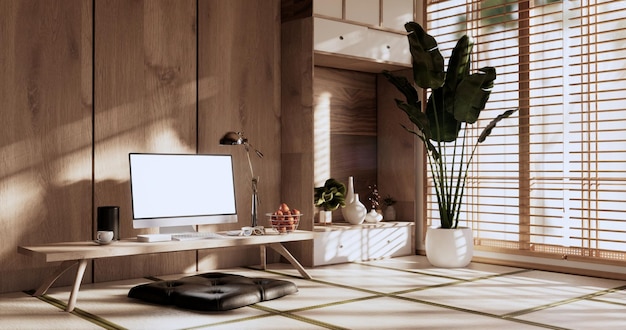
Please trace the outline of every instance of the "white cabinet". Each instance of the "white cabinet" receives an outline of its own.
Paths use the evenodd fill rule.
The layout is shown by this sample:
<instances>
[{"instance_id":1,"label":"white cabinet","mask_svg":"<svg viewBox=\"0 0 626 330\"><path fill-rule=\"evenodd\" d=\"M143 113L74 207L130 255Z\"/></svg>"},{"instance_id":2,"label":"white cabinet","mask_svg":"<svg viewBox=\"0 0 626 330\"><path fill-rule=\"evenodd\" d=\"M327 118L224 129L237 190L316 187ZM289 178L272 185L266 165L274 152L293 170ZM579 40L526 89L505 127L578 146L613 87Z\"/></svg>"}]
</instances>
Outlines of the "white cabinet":
<instances>
[{"instance_id":1,"label":"white cabinet","mask_svg":"<svg viewBox=\"0 0 626 330\"><path fill-rule=\"evenodd\" d=\"M347 20L374 26L380 26L380 15L379 0L345 0L345 19Z\"/></svg>"},{"instance_id":2,"label":"white cabinet","mask_svg":"<svg viewBox=\"0 0 626 330\"><path fill-rule=\"evenodd\" d=\"M367 40L368 28L362 26L336 21L319 18L314 18L314 50L349 55L364 57L367 46Z\"/></svg>"},{"instance_id":3,"label":"white cabinet","mask_svg":"<svg viewBox=\"0 0 626 330\"><path fill-rule=\"evenodd\" d=\"M391 62L401 63L409 65L411 64L410 59L411 59L410 54L409 43L407 37L403 35L377 30L369 29L368 31L367 42L373 46L367 48L365 56L369 58Z\"/></svg>"},{"instance_id":4,"label":"white cabinet","mask_svg":"<svg viewBox=\"0 0 626 330\"><path fill-rule=\"evenodd\" d=\"M314 50L335 54L359 57L367 60L392 62L410 66L410 54L408 41L405 35L373 29L363 26L316 17L314 20Z\"/></svg>"},{"instance_id":5,"label":"white cabinet","mask_svg":"<svg viewBox=\"0 0 626 330\"><path fill-rule=\"evenodd\" d=\"M315 226L313 266L316 266L357 261L371 260L392 257L414 254L414 243L413 234L415 225L411 222L382 222L377 224L349 225Z\"/></svg>"},{"instance_id":6,"label":"white cabinet","mask_svg":"<svg viewBox=\"0 0 626 330\"><path fill-rule=\"evenodd\" d=\"M343 16L343 4L342 0L315 0L313 3L313 10L314 14L337 18L342 20Z\"/></svg>"},{"instance_id":7,"label":"white cabinet","mask_svg":"<svg viewBox=\"0 0 626 330\"><path fill-rule=\"evenodd\" d=\"M313 13L317 16L321 16L330 17L351 22L352 23L401 31L404 31L404 23L414 20L414 0L320 0L314 0L313 5Z\"/></svg>"},{"instance_id":8,"label":"white cabinet","mask_svg":"<svg viewBox=\"0 0 626 330\"><path fill-rule=\"evenodd\" d=\"M382 5L382 26L386 28L404 31L404 24L410 21L414 21L414 15L413 0L383 0Z\"/></svg>"}]
</instances>

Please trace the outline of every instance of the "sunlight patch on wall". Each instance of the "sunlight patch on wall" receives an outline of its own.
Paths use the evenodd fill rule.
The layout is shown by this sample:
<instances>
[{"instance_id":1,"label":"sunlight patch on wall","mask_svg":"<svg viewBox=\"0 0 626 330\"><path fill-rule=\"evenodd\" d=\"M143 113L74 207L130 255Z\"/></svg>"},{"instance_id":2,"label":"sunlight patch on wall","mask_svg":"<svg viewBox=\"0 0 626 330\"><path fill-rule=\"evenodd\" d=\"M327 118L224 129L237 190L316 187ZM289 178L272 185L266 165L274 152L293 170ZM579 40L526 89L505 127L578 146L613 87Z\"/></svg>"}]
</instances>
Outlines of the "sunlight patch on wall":
<instances>
[{"instance_id":1,"label":"sunlight patch on wall","mask_svg":"<svg viewBox=\"0 0 626 330\"><path fill-rule=\"evenodd\" d=\"M331 143L330 101L332 96L330 93L326 92L321 94L315 102L314 113L314 184L316 187L323 186L324 182L330 177L331 147L330 143Z\"/></svg>"}]
</instances>

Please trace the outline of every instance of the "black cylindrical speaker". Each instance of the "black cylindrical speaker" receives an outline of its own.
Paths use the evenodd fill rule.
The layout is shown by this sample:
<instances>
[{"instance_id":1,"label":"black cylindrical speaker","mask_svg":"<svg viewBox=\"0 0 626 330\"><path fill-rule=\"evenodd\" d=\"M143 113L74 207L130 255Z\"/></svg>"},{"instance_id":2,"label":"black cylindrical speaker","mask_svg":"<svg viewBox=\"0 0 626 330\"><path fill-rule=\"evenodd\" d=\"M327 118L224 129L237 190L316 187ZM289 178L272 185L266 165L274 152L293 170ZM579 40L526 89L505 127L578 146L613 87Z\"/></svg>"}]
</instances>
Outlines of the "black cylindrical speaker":
<instances>
[{"instance_id":1,"label":"black cylindrical speaker","mask_svg":"<svg viewBox=\"0 0 626 330\"><path fill-rule=\"evenodd\" d=\"M114 231L114 240L119 240L119 206L101 206L97 208L97 231Z\"/></svg>"}]
</instances>

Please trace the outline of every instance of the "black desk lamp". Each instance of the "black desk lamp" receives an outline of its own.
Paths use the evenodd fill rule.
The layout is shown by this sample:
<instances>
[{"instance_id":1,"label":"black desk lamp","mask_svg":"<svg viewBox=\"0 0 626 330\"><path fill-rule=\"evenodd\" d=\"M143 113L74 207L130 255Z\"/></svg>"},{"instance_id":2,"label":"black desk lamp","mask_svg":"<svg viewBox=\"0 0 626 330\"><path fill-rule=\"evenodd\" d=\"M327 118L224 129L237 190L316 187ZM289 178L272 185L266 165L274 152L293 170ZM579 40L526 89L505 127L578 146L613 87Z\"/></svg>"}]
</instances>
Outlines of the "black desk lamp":
<instances>
[{"instance_id":1,"label":"black desk lamp","mask_svg":"<svg viewBox=\"0 0 626 330\"><path fill-rule=\"evenodd\" d=\"M251 226L254 228L257 227L257 212L259 200L258 199L258 195L257 186L259 178L254 176L253 168L249 154L250 147L251 149L252 147L259 158L263 158L263 154L258 150L254 148L249 144L247 139L244 137L242 132L231 132L227 132L220 140L219 143L222 145L243 145L245 148L248 161L251 173L252 179L252 189L253 193L252 198L252 222Z\"/></svg>"}]
</instances>

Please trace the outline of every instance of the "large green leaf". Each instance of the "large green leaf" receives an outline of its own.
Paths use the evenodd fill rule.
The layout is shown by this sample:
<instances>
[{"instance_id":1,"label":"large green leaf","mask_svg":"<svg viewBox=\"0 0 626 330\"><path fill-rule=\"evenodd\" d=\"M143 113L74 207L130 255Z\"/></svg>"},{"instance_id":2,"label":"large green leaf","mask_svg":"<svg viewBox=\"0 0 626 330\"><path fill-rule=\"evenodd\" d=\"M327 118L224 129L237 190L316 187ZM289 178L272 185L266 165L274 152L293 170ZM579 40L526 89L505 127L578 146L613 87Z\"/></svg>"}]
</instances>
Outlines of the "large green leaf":
<instances>
[{"instance_id":1,"label":"large green leaf","mask_svg":"<svg viewBox=\"0 0 626 330\"><path fill-rule=\"evenodd\" d=\"M434 89L442 86L445 78L444 65L444 60L438 48L436 40L425 32L420 25L414 22L407 22L405 26L406 31L409 32L407 36L409 41L410 50L412 58L412 64L414 80L417 85L423 88L430 88Z\"/></svg>"},{"instance_id":2,"label":"large green leaf","mask_svg":"<svg viewBox=\"0 0 626 330\"><path fill-rule=\"evenodd\" d=\"M448 65L445 81L445 85L453 92L457 89L459 83L469 75L470 65L470 56L474 44L472 39L469 36L465 35L460 38L452 52Z\"/></svg>"},{"instance_id":3,"label":"large green leaf","mask_svg":"<svg viewBox=\"0 0 626 330\"><path fill-rule=\"evenodd\" d=\"M421 108L421 103L417 92L413 85L410 83L406 77L394 75L394 74L386 70L382 72L383 76L397 88L405 97L408 104L417 108Z\"/></svg>"},{"instance_id":4,"label":"large green leaf","mask_svg":"<svg viewBox=\"0 0 626 330\"><path fill-rule=\"evenodd\" d=\"M456 120L451 110L446 110L446 108L450 108L454 106L454 98L449 99L445 97L445 85L444 87L433 90L428 100L426 111L426 116L427 116L431 133L429 137L431 140L439 142L452 142L456 140L461 126L461 122Z\"/></svg>"},{"instance_id":5,"label":"large green leaf","mask_svg":"<svg viewBox=\"0 0 626 330\"><path fill-rule=\"evenodd\" d=\"M515 109L510 109L499 115L495 118L485 127L483 131L480 135L478 139L477 143L481 143L485 141L486 138L490 135L492 131L501 120L509 117L518 110L517 108Z\"/></svg>"},{"instance_id":6,"label":"large green leaf","mask_svg":"<svg viewBox=\"0 0 626 330\"><path fill-rule=\"evenodd\" d=\"M492 67L486 67L479 70L479 72L468 76L458 84L455 96L453 100L454 104L454 116L456 120L470 124L474 123L478 120L480 113L485 107L488 100L496 78L496 70Z\"/></svg>"},{"instance_id":7,"label":"large green leaf","mask_svg":"<svg viewBox=\"0 0 626 330\"><path fill-rule=\"evenodd\" d=\"M425 137L429 137L431 133L430 132L429 121L426 115L422 112L420 107L413 106L399 100L396 100L396 105L407 114L408 117L417 127L424 135Z\"/></svg>"}]
</instances>

